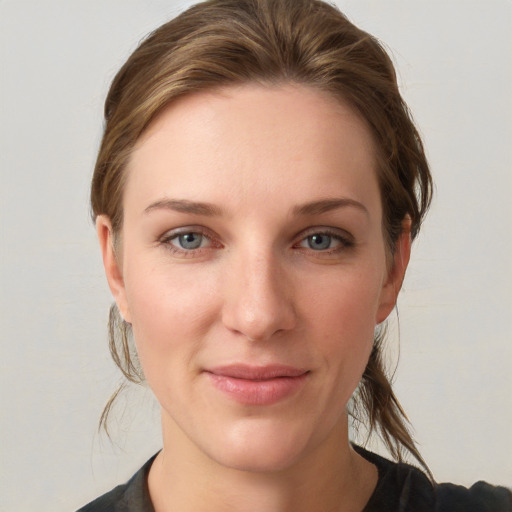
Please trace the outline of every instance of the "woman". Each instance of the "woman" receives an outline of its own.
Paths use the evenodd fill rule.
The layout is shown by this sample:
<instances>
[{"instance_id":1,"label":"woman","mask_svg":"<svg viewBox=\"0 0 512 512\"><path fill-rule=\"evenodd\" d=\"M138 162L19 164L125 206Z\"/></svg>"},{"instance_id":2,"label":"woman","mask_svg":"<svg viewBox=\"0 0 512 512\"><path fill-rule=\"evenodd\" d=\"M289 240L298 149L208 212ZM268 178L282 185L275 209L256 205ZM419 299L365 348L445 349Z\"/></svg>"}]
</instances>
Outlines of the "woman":
<instances>
[{"instance_id":1,"label":"woman","mask_svg":"<svg viewBox=\"0 0 512 512\"><path fill-rule=\"evenodd\" d=\"M81 510L295 510L511 510L510 492L481 483L468 490L448 484L435 485L412 439L381 362L379 327L393 309L408 264L411 242L418 232L431 198L431 176L419 137L399 93L392 64L376 40L351 24L332 6L313 0L216 0L197 5L151 34L117 74L106 102L106 128L93 179L91 198L107 279L117 304L111 315L111 348L116 361L129 380L146 379L162 407L163 449L129 481ZM348 412L379 432L398 462L404 449L411 453L425 471L385 460L348 442Z\"/></svg>"}]
</instances>

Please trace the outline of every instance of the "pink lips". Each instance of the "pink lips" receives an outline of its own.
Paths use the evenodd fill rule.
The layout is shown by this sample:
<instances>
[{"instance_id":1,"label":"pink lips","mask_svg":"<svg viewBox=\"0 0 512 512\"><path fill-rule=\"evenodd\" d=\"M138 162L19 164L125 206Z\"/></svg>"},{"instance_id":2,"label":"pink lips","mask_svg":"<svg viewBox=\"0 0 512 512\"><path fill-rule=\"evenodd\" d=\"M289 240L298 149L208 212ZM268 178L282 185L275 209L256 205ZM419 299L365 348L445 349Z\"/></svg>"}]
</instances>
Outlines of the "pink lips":
<instances>
[{"instance_id":1,"label":"pink lips","mask_svg":"<svg viewBox=\"0 0 512 512\"><path fill-rule=\"evenodd\" d=\"M303 369L281 365L256 366L242 365L231 365L207 369L206 373L215 387L239 403L246 405L270 405L278 402L296 392L303 384L309 372Z\"/></svg>"}]
</instances>

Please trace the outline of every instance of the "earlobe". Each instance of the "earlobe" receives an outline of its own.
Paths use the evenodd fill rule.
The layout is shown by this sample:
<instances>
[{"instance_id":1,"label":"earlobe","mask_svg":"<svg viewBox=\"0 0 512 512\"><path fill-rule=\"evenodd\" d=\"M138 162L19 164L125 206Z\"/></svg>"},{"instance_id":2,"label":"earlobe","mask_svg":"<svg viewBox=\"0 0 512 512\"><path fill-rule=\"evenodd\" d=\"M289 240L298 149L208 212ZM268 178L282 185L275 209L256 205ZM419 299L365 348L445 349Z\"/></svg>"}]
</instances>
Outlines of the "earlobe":
<instances>
[{"instance_id":1,"label":"earlobe","mask_svg":"<svg viewBox=\"0 0 512 512\"><path fill-rule=\"evenodd\" d=\"M376 324L383 322L391 312L395 306L397 298L403 282L410 257L411 245L411 219L407 216L403 223L403 229L395 245L395 251L393 255L392 265L389 270L386 281L383 286L381 293L380 302L376 317Z\"/></svg>"},{"instance_id":2,"label":"earlobe","mask_svg":"<svg viewBox=\"0 0 512 512\"><path fill-rule=\"evenodd\" d=\"M125 321L130 323L130 316L126 298L126 294L122 270L114 241L113 231L109 217L105 215L99 215L96 220L96 228L101 250L104 268L108 283L112 294L117 304L120 313Z\"/></svg>"}]
</instances>

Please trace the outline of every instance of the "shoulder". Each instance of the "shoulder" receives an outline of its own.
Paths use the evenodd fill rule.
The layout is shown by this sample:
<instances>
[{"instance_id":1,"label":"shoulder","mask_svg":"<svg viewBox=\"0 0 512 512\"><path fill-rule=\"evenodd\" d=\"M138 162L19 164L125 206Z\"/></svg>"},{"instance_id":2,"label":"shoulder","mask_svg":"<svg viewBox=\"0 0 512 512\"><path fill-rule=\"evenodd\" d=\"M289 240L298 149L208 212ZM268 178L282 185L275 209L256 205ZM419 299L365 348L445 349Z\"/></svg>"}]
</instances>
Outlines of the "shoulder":
<instances>
[{"instance_id":1,"label":"shoulder","mask_svg":"<svg viewBox=\"0 0 512 512\"><path fill-rule=\"evenodd\" d=\"M127 483L116 487L78 510L77 512L155 512L151 502L147 485L147 476L152 463L156 456L156 454L144 464Z\"/></svg>"},{"instance_id":2,"label":"shoulder","mask_svg":"<svg viewBox=\"0 0 512 512\"><path fill-rule=\"evenodd\" d=\"M419 469L409 464L392 462L380 456L354 446L358 453L377 466L379 474L377 487L363 512L380 512L392 510L398 512L512 512L512 493L504 487L496 487L483 482L479 482L469 488L449 483L434 483Z\"/></svg>"},{"instance_id":3,"label":"shoulder","mask_svg":"<svg viewBox=\"0 0 512 512\"><path fill-rule=\"evenodd\" d=\"M435 486L421 470L409 464L393 462L381 456L354 445L355 450L363 457L376 466L378 470L378 481L375 489L363 512L383 512L387 511L402 512L436 512Z\"/></svg>"},{"instance_id":4,"label":"shoulder","mask_svg":"<svg viewBox=\"0 0 512 512\"><path fill-rule=\"evenodd\" d=\"M444 483L436 485L436 492L439 505L436 512L512 512L512 492L506 488L493 486L485 482L479 481L469 488L449 483Z\"/></svg>"},{"instance_id":5,"label":"shoulder","mask_svg":"<svg viewBox=\"0 0 512 512\"><path fill-rule=\"evenodd\" d=\"M121 510L120 506L123 501L123 498L128 484L120 485L79 509L77 512L111 512Z\"/></svg>"}]
</instances>

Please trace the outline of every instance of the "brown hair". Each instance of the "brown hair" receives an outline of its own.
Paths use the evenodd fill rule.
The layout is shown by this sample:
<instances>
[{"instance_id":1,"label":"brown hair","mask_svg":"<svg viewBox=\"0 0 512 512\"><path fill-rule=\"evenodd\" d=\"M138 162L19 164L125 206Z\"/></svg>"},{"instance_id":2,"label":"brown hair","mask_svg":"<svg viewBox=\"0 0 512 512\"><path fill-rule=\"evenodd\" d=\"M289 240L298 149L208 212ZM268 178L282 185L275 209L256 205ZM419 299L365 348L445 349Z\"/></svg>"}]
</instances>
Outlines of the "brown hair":
<instances>
[{"instance_id":1,"label":"brown hair","mask_svg":"<svg viewBox=\"0 0 512 512\"><path fill-rule=\"evenodd\" d=\"M372 36L356 27L336 8L319 0L210 0L194 6L150 34L132 54L113 80L105 105L105 130L92 181L91 202L93 217L104 213L110 218L114 234L119 233L123 220L122 200L126 165L136 142L158 113L176 98L192 92L233 84L252 82L264 84L295 83L316 88L351 104L364 118L372 130L378 153L378 177L383 203L383 228L391 253L403 227L404 218L410 217L412 238L416 236L431 199L432 181L422 144L407 107L400 95L392 62L380 43ZM408 421L393 392L381 359L381 337L376 336L374 346L356 396L356 404L351 413L365 420L369 431L377 430L395 458L401 460L404 447L428 470L407 428ZM110 319L110 347L114 360L129 380L140 382L143 378L133 347L129 340L130 326L121 320L114 305ZM112 403L111 399L102 416L103 424Z\"/></svg>"}]
</instances>

